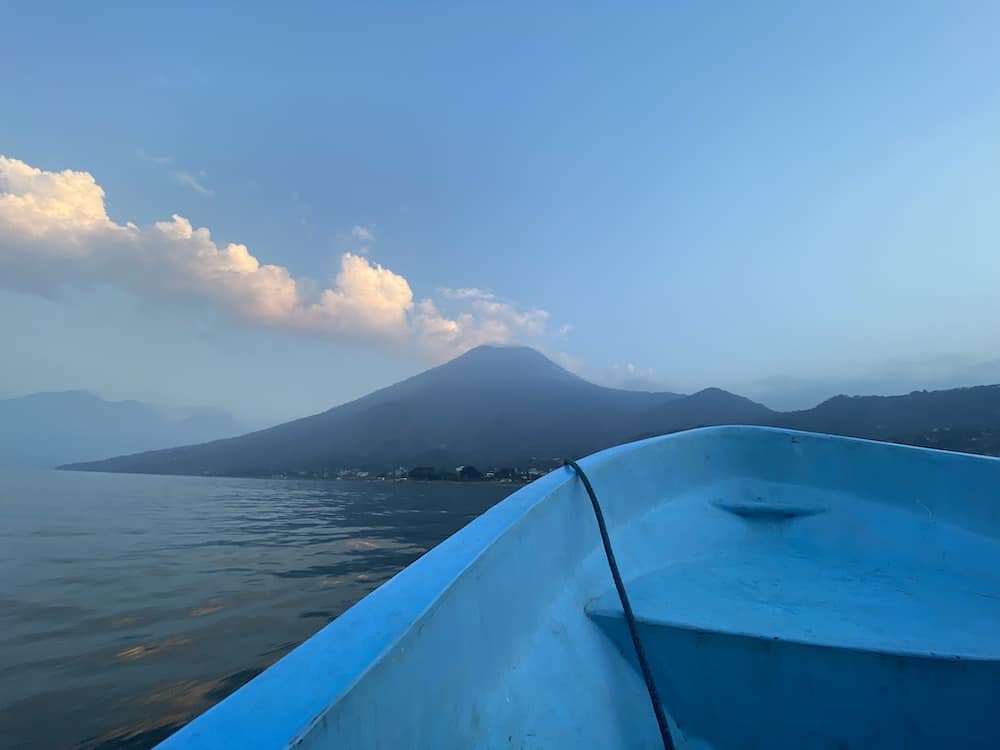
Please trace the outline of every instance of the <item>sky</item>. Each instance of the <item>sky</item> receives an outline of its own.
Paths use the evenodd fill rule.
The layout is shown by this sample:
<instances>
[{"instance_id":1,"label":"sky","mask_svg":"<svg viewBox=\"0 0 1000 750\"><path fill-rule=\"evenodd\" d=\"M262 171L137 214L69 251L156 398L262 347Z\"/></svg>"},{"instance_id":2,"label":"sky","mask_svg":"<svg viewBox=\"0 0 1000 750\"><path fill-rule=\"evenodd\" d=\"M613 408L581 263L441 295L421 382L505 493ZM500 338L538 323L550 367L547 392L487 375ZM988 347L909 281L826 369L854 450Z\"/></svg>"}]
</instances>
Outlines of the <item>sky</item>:
<instances>
[{"instance_id":1,"label":"sky","mask_svg":"<svg viewBox=\"0 0 1000 750\"><path fill-rule=\"evenodd\" d=\"M1000 381L1000 3L982 3L273 3L252 8L243 4L6 2L0 4L5 50L0 82L0 396L73 388L172 406L218 406L259 424L316 412L404 378L481 343L527 343L595 382L688 392L722 386L784 409L809 406L834 393L886 393Z\"/></svg>"}]
</instances>

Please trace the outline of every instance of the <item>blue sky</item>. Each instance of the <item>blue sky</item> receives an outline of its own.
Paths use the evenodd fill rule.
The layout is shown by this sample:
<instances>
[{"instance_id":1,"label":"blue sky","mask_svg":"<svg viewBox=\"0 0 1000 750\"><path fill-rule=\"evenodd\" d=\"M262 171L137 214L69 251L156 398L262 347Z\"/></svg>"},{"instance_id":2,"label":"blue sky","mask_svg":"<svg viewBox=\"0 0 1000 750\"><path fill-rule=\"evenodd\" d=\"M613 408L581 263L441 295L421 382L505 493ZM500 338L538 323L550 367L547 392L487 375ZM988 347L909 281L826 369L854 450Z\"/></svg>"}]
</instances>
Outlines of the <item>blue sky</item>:
<instances>
[{"instance_id":1,"label":"blue sky","mask_svg":"<svg viewBox=\"0 0 1000 750\"><path fill-rule=\"evenodd\" d=\"M316 411L399 379L474 343L494 339L535 345L590 378L612 383L641 378L678 391L719 385L782 406L799 406L842 390L886 392L1000 380L1000 51L1000 6L995 3L547 4L271 4L249 11L242 5L7 3L0 9L5 29L0 152L22 177L0 188L19 200L0 224L0 395L82 386L113 398L135 397L175 405L217 405L262 422ZM175 263L172 252L203 258L193 239L150 229L175 214L211 231L212 252L238 242L261 263L285 268L295 284L295 309L262 312L264 291L238 288L231 254L207 268ZM26 201L64 169L89 174L104 193L103 229L71 227L58 205L38 220L25 212ZM353 297L334 277L355 272L364 289ZM307 311L326 288L336 292L333 306ZM120 248L115 241L129 221L138 229ZM48 220L60 223L43 236L29 227ZM345 272L344 252L360 260Z\"/></svg>"}]
</instances>

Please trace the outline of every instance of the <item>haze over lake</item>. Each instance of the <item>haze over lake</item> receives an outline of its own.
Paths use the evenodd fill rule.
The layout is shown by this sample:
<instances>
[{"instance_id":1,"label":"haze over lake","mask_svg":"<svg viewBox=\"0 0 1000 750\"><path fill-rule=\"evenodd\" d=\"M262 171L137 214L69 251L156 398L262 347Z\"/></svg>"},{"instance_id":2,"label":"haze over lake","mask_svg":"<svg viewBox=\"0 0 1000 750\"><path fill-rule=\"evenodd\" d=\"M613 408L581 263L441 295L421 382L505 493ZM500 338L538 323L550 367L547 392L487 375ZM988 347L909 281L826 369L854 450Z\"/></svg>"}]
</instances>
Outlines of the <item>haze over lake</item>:
<instances>
[{"instance_id":1,"label":"haze over lake","mask_svg":"<svg viewBox=\"0 0 1000 750\"><path fill-rule=\"evenodd\" d=\"M511 485L394 482L293 481L147 476L7 469L0 473L0 568L0 722L4 748L141 748L151 746L269 665L403 567L511 492Z\"/></svg>"}]
</instances>

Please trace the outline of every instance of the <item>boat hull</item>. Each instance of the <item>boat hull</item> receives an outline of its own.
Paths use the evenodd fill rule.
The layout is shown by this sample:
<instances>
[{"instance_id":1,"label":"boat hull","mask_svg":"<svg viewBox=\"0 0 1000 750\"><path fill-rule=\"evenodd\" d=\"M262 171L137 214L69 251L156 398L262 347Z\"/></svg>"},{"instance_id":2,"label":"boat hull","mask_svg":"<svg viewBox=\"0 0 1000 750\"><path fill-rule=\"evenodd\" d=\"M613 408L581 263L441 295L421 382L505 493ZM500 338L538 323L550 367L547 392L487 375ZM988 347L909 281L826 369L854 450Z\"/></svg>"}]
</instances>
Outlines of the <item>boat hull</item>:
<instances>
[{"instance_id":1,"label":"boat hull","mask_svg":"<svg viewBox=\"0 0 1000 750\"><path fill-rule=\"evenodd\" d=\"M1000 695L991 687L1000 683L1000 460L767 428L723 427L690 431L610 449L580 462L596 488L678 748L834 747L1000 747ZM574 474L561 469L520 490L420 559L233 695L163 743L170 750L217 747L318 748L419 747L659 747L659 734L635 662L587 496Z\"/></svg>"}]
</instances>

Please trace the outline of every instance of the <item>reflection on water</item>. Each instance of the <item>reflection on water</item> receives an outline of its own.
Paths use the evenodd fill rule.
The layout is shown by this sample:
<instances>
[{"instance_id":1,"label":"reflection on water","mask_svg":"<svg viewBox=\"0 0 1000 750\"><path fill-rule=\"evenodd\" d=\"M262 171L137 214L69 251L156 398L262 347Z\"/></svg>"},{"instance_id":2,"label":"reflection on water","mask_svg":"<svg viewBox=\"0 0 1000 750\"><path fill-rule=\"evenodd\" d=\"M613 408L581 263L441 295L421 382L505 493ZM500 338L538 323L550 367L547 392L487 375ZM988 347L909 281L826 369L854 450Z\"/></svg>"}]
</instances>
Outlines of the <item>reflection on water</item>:
<instances>
[{"instance_id":1,"label":"reflection on water","mask_svg":"<svg viewBox=\"0 0 1000 750\"><path fill-rule=\"evenodd\" d=\"M113 749L150 747L263 670L374 588L503 497L510 486L403 483L313 482L0 471L0 742L4 747Z\"/></svg>"}]
</instances>

